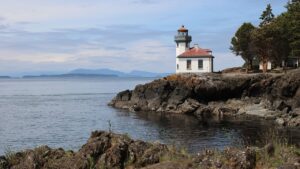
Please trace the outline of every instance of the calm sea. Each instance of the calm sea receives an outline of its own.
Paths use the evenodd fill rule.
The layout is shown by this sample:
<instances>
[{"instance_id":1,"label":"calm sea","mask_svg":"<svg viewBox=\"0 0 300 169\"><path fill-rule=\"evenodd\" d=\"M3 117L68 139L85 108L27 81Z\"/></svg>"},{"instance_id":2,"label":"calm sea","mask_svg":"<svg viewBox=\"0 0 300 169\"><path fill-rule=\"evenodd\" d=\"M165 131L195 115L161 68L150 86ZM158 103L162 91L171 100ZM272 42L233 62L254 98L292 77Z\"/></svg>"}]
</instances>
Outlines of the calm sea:
<instances>
[{"instance_id":1,"label":"calm sea","mask_svg":"<svg viewBox=\"0 0 300 169\"><path fill-rule=\"evenodd\" d=\"M186 148L192 152L196 152L208 147L223 148L227 146L245 143L255 144L255 141L263 135L272 125L260 120L251 120L232 123L227 121L223 121L215 124L202 123L189 116L169 115L141 112L143 113L131 113L115 109L107 106L107 103L115 96L117 92L127 89L133 89L135 85L149 82L154 79L146 78L73 78L69 79L55 78L50 79L42 78L34 79L16 79L0 80L0 155L8 151L16 151L35 147L41 145L47 145L51 147L78 150L87 140L91 132L95 130L107 130L111 129L114 132L126 134L136 139L140 139L150 141L159 141L163 143L174 144ZM300 139L294 137L294 133L290 131L283 132L294 140Z\"/></svg>"}]
</instances>

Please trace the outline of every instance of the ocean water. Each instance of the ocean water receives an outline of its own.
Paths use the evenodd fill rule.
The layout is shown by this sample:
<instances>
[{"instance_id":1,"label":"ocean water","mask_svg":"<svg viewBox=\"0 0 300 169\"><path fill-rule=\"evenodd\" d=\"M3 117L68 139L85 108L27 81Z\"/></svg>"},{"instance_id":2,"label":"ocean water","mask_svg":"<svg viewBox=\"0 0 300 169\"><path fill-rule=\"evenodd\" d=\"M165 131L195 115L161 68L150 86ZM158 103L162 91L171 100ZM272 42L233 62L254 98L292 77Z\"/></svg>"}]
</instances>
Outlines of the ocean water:
<instances>
[{"instance_id":1,"label":"ocean water","mask_svg":"<svg viewBox=\"0 0 300 169\"><path fill-rule=\"evenodd\" d=\"M33 79L5 79L0 80L0 155L4 154L8 151L17 151L36 147L42 145L47 145L54 148L60 148L77 150L86 142L89 137L91 132L95 130L111 130L117 133L127 134L135 139L139 139L149 141L159 141L163 143L172 144L185 148L189 151L194 153L206 148L212 147L221 149L227 146L241 144L253 144L266 133L268 129L273 128L273 124L260 120L247 120L230 122L226 120L220 121L217 123L205 123L197 121L194 117L179 115L167 115L147 112L133 113L112 108L106 105L120 90L133 89L135 85L149 82L154 79L146 78L49 78L35 78ZM297 136L300 134L289 130L281 132L296 142L300 140Z\"/></svg>"}]
</instances>

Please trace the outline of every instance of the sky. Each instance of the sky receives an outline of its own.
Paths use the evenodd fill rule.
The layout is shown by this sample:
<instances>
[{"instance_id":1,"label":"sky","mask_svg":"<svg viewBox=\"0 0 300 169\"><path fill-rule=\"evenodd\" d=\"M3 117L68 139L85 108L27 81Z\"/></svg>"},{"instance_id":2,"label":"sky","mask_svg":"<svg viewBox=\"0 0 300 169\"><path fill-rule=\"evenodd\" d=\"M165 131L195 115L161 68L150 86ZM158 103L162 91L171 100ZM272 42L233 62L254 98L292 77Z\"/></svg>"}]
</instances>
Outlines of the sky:
<instances>
[{"instance_id":1,"label":"sky","mask_svg":"<svg viewBox=\"0 0 300 169\"><path fill-rule=\"evenodd\" d=\"M67 72L79 68L93 69L108 68L128 72L132 70L141 70L155 72L175 72L175 45L174 38L180 25L185 25L193 39L192 43L198 43L200 47L212 49L215 60L214 65L216 70L221 70L228 67L240 66L244 63L241 58L234 55L229 49L232 36L243 22L251 22L257 26L259 22L259 17L269 2L272 6L275 16L285 11L286 0L175 0L74 0L0 0L1 4L0 9L0 75L6 75L15 76L27 74L42 73L51 74Z\"/></svg>"}]
</instances>

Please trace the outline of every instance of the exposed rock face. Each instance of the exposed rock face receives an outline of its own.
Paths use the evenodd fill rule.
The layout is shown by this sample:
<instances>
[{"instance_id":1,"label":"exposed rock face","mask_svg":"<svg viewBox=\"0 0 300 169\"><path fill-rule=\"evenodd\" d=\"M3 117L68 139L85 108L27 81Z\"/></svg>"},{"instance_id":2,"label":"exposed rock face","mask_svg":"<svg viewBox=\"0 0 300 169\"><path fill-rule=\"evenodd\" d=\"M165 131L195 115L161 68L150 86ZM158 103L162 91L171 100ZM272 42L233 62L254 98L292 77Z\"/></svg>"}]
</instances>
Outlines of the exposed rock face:
<instances>
[{"instance_id":1,"label":"exposed rock face","mask_svg":"<svg viewBox=\"0 0 300 169\"><path fill-rule=\"evenodd\" d=\"M124 135L120 135L101 131L94 131L87 142L79 151L75 153L72 151L65 151L62 149L52 149L46 146L39 147L35 149L9 155L8 158L4 157L0 157L0 168L23 169L42 169L46 168L57 169L61 168L66 169L86 169L95 168L100 169L104 168L111 169L122 169L126 167L139 168L153 164L159 163L162 156L171 154L176 156L176 152L171 150L165 145L157 143L153 144L142 141L135 141Z\"/></svg>"},{"instance_id":2,"label":"exposed rock face","mask_svg":"<svg viewBox=\"0 0 300 169\"><path fill-rule=\"evenodd\" d=\"M222 168L247 169L252 169L256 167L256 151L253 149L248 148L244 150L240 150L235 148L228 148L222 152L210 151L208 150L199 154L197 158L196 159L197 162L201 168L208 168L206 169L215 168Z\"/></svg>"},{"instance_id":3,"label":"exposed rock face","mask_svg":"<svg viewBox=\"0 0 300 169\"><path fill-rule=\"evenodd\" d=\"M109 104L117 108L127 109L133 111L153 111L169 113L194 114L198 117L209 116L209 114L218 115L238 115L247 114L260 116L276 120L276 118L281 118L285 121L283 124L281 119L277 120L281 125L300 126L298 109L300 106L300 69L289 72L285 74L277 75L264 74L246 75L218 74L203 74L199 75L191 74L172 75L152 82L144 85L139 85L132 91L127 90L118 94Z\"/></svg>"},{"instance_id":4,"label":"exposed rock face","mask_svg":"<svg viewBox=\"0 0 300 169\"><path fill-rule=\"evenodd\" d=\"M52 149L46 146L42 146L34 149L16 153L11 153L4 156L0 156L0 169L140 169L187 169L198 168L213 169L217 168L224 169L253 169L257 167L266 168L270 167L263 167L273 165L272 160L280 161L277 165L283 168L292 167L298 168L299 164L299 155L297 155L298 150L293 148L286 147L275 151L275 147L272 147L272 154L268 153L270 148L247 148L243 149L233 148L228 148L223 151L209 150L205 150L194 155L182 153L172 146L167 146L163 144L146 142L137 140L131 140L128 136L99 131L95 131L78 152L68 151L61 149ZM285 154L281 157L281 150ZM272 159L267 162L266 159Z\"/></svg>"}]
</instances>

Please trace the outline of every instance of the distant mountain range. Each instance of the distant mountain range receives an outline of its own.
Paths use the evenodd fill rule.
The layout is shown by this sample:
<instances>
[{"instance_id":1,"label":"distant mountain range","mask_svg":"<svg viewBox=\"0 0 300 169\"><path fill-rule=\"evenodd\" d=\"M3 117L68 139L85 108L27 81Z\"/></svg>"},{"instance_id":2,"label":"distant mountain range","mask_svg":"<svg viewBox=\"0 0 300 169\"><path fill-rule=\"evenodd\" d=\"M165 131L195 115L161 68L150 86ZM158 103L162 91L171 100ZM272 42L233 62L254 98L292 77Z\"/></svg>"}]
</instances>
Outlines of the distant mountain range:
<instances>
[{"instance_id":1,"label":"distant mountain range","mask_svg":"<svg viewBox=\"0 0 300 169\"><path fill-rule=\"evenodd\" d=\"M163 77L168 75L172 73L157 73L144 71L134 70L128 73L110 69L76 69L67 73L54 75L53 74L47 75L27 75L23 76L23 78L27 78L46 77Z\"/></svg>"},{"instance_id":2,"label":"distant mountain range","mask_svg":"<svg viewBox=\"0 0 300 169\"><path fill-rule=\"evenodd\" d=\"M128 73L123 72L115 70L107 69L94 69L96 70L88 69L76 69L68 73L71 74L77 74L86 75L84 74L93 75L115 75L119 77L161 77L166 76L172 73L156 73L144 71L134 70Z\"/></svg>"},{"instance_id":3,"label":"distant mountain range","mask_svg":"<svg viewBox=\"0 0 300 169\"><path fill-rule=\"evenodd\" d=\"M115 75L102 75L98 74L100 75L94 74L60 74L58 75L41 75L37 76L33 75L28 75L21 77L24 78L67 78L82 77L94 78L97 77L119 77Z\"/></svg>"},{"instance_id":4,"label":"distant mountain range","mask_svg":"<svg viewBox=\"0 0 300 169\"><path fill-rule=\"evenodd\" d=\"M0 79L8 79L12 77L9 76L0 76Z\"/></svg>"}]
</instances>

